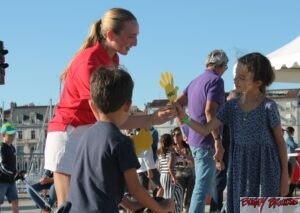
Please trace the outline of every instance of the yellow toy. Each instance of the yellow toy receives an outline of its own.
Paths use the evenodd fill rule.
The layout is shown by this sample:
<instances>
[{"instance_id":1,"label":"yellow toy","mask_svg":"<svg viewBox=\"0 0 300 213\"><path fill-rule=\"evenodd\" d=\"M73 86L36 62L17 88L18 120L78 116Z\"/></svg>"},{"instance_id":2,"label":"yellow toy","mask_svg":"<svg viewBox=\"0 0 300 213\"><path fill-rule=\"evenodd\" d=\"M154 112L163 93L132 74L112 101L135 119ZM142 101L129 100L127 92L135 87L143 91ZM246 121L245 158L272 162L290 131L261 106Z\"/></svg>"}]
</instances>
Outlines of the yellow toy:
<instances>
[{"instance_id":1,"label":"yellow toy","mask_svg":"<svg viewBox=\"0 0 300 213\"><path fill-rule=\"evenodd\" d=\"M153 142L153 140L151 132L149 130L141 129L138 134L131 137L131 138L134 143L134 145L137 156L143 151L148 150L150 149Z\"/></svg>"},{"instance_id":2,"label":"yellow toy","mask_svg":"<svg viewBox=\"0 0 300 213\"><path fill-rule=\"evenodd\" d=\"M175 101L177 98L177 92L178 88L176 85L174 88L173 75L169 72L164 72L166 73L162 73L161 76L160 84L165 90L166 95L167 97L170 102L171 103L175 102Z\"/></svg>"}]
</instances>

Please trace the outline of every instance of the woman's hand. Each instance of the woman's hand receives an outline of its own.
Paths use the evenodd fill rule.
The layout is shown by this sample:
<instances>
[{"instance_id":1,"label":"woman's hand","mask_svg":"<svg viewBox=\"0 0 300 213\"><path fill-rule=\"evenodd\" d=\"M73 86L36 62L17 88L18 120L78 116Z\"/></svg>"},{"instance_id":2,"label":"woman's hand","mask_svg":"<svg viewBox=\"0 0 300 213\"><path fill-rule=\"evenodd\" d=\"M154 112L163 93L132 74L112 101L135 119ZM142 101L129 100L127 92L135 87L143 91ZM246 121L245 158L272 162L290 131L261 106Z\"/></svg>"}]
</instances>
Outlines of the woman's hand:
<instances>
[{"instance_id":1,"label":"woman's hand","mask_svg":"<svg viewBox=\"0 0 300 213\"><path fill-rule=\"evenodd\" d=\"M170 120L176 116L177 114L176 108L175 105L168 105L166 106L161 108L157 110L152 114L150 115L151 123L157 125L163 124L164 123Z\"/></svg>"}]
</instances>

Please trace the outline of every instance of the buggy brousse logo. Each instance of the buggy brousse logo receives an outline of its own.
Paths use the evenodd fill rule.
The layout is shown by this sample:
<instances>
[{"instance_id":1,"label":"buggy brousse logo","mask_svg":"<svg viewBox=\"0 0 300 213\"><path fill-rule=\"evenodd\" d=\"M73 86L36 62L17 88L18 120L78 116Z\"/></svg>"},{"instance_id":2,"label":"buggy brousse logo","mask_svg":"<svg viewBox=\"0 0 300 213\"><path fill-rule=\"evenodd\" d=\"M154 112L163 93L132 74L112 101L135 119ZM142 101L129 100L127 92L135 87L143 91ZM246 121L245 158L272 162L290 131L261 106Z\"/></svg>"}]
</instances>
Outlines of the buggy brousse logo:
<instances>
[{"instance_id":1,"label":"buggy brousse logo","mask_svg":"<svg viewBox=\"0 0 300 213\"><path fill-rule=\"evenodd\" d=\"M240 212L243 213L274 213L274 212L281 213L287 213L285 212L294 213L300 213L300 204L299 206L300 197L241 197L240 200Z\"/></svg>"}]
</instances>

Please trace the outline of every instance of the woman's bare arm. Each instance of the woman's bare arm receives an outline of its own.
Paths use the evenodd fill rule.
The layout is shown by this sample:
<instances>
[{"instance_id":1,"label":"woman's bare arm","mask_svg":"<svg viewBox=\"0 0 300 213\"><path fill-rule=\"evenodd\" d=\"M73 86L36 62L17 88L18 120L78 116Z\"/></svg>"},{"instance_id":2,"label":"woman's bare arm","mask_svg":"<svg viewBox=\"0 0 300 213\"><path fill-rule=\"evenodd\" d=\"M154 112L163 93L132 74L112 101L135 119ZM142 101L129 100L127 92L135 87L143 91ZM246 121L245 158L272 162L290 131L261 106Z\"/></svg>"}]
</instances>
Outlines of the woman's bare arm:
<instances>
[{"instance_id":1,"label":"woman's bare arm","mask_svg":"<svg viewBox=\"0 0 300 213\"><path fill-rule=\"evenodd\" d=\"M155 125L159 125L164 123L172 119L176 116L176 109L174 105L168 105L164 107L163 107L148 115L130 115L127 120L121 127L122 129L126 129L143 128L147 129L151 128L151 126Z\"/></svg>"}]
</instances>

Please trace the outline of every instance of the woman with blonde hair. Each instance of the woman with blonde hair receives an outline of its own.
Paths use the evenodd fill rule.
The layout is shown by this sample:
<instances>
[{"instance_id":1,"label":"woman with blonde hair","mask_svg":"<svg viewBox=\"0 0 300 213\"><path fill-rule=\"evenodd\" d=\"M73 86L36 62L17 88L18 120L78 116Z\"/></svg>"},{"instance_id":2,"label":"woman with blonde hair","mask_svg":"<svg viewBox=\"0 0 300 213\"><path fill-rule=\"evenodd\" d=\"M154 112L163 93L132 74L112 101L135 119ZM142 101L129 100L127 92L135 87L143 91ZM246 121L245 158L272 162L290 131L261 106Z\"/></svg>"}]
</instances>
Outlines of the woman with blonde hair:
<instances>
[{"instance_id":1,"label":"woman with blonde hair","mask_svg":"<svg viewBox=\"0 0 300 213\"><path fill-rule=\"evenodd\" d=\"M61 79L64 83L64 87L58 104L57 105L54 118L49 123L45 151L45 168L54 172L54 180L57 196L58 206L62 205L67 199L70 179L75 154L78 141L80 137L87 128L96 121L87 101L90 99L90 74L100 67L112 67L119 65L119 58L118 53L126 56L132 46L137 46L137 37L139 33L139 26L136 18L130 11L120 8L112 8L105 13L102 18L95 22L91 28L90 33L63 73ZM130 116L126 123L124 124L124 128L149 127L153 124L159 124L166 121L175 114L175 110L169 108L165 108L155 112L150 115L138 116Z\"/></svg>"}]
</instances>

